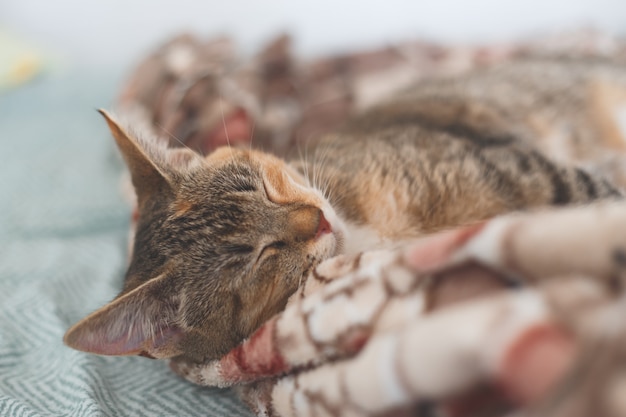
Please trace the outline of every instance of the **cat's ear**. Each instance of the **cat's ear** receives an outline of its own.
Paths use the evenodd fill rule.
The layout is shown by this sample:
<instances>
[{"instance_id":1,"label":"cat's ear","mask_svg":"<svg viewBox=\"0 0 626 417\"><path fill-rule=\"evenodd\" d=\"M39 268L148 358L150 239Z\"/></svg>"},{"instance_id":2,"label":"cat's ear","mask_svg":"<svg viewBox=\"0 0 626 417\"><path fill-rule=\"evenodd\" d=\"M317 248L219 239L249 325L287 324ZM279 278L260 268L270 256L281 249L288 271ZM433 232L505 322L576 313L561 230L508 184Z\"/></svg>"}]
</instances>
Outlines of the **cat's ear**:
<instances>
[{"instance_id":1,"label":"cat's ear","mask_svg":"<svg viewBox=\"0 0 626 417\"><path fill-rule=\"evenodd\" d=\"M182 353L179 347L179 343L184 335L183 330L176 325L177 304L164 299L163 294L170 292L166 288L171 285L167 275L162 275L121 296L77 323L67 331L64 337L64 343L70 347L85 352L104 355L139 355L161 359L174 357Z\"/></svg>"},{"instance_id":2,"label":"cat's ear","mask_svg":"<svg viewBox=\"0 0 626 417\"><path fill-rule=\"evenodd\" d=\"M203 164L204 162L201 156L195 152L187 148L177 148L175 149L169 149L167 155L168 161L171 166L175 167L179 170L188 169Z\"/></svg>"},{"instance_id":3,"label":"cat's ear","mask_svg":"<svg viewBox=\"0 0 626 417\"><path fill-rule=\"evenodd\" d=\"M141 206L144 201L151 195L162 192L170 187L171 182L168 176L155 162L146 152L139 143L137 139L131 136L109 113L102 109L97 110L104 117L131 174L131 178L138 198L138 204Z\"/></svg>"}]
</instances>

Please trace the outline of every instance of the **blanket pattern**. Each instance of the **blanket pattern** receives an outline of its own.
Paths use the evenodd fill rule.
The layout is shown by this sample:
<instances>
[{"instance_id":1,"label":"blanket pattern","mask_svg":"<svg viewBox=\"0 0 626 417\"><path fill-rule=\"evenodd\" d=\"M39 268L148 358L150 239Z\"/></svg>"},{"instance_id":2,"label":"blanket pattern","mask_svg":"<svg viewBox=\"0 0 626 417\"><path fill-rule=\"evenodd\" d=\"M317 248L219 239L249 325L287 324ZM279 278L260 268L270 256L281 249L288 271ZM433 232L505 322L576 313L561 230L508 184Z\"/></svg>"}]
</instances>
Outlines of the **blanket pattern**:
<instances>
[{"instance_id":1,"label":"blanket pattern","mask_svg":"<svg viewBox=\"0 0 626 417\"><path fill-rule=\"evenodd\" d=\"M426 238L395 250L366 252L353 257L340 256L324 262L309 275L283 312L268 321L247 340L217 361L201 364L171 361L173 371L197 385L233 388L257 415L273 416L347 416L351 415L488 416L618 416L626 413L623 359L626 330L620 319L626 304L623 292L626 262L626 202L605 202L588 206L510 215ZM513 45L445 48L423 43L411 43L383 50L324 59L298 67L289 53L288 38L281 37L247 65L233 65L232 45L226 40L202 44L188 35L175 39L143 63L129 81L119 101L122 111L133 113L159 138L207 153L220 144L219 128L244 133L229 139L247 144L253 136L256 145L282 154L340 123L350 114L384 98L392 90L433 74L453 74L481 65L530 54L560 53L625 57L623 43L596 33L581 32ZM620 187L626 187L625 143L604 142L582 143L566 128L538 140L536 145L552 156L602 172Z\"/></svg>"}]
</instances>

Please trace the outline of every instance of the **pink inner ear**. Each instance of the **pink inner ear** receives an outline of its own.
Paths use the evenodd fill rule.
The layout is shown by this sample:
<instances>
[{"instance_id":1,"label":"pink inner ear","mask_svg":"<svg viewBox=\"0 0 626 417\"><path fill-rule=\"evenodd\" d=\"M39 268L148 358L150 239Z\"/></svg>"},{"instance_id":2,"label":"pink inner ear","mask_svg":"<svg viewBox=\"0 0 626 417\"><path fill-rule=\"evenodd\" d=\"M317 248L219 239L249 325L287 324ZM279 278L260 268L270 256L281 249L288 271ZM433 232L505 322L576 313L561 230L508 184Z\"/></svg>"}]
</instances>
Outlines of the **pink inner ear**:
<instances>
[{"instance_id":1,"label":"pink inner ear","mask_svg":"<svg viewBox=\"0 0 626 417\"><path fill-rule=\"evenodd\" d=\"M152 315L141 310L129 311L118 304L93 314L71 328L65 335L64 341L69 346L75 349L100 355L135 355L142 354L154 357L162 357L167 354L176 351L178 343L183 335L183 331L176 325L163 323L164 317L152 317L156 314L165 314L159 309L152 309Z\"/></svg>"},{"instance_id":2,"label":"pink inner ear","mask_svg":"<svg viewBox=\"0 0 626 417\"><path fill-rule=\"evenodd\" d=\"M119 297L104 307L88 316L68 330L63 341L69 346L75 349L92 353L106 355L129 355L146 353L152 356L163 358L170 356L178 351L178 343L184 334L181 328L175 325L176 309L172 302L159 299L159 295L163 295L163 284L168 282L168 276L162 275L143 284L131 291Z\"/></svg>"},{"instance_id":3,"label":"pink inner ear","mask_svg":"<svg viewBox=\"0 0 626 417\"><path fill-rule=\"evenodd\" d=\"M182 330L175 326L170 326L154 329L154 333L149 334L138 326L129 328L118 323L111 326L95 326L85 323L85 325L71 330L66 336L65 341L69 346L79 350L91 353L105 355L134 355L146 352L153 353L178 342L183 334Z\"/></svg>"},{"instance_id":4,"label":"pink inner ear","mask_svg":"<svg viewBox=\"0 0 626 417\"><path fill-rule=\"evenodd\" d=\"M98 341L92 346L96 349L90 351L94 353L106 355L130 355L141 354L145 352L152 353L178 341L182 335L182 330L174 326L155 329L154 334L147 334L142 331L132 331L128 334L115 335L115 334L106 335Z\"/></svg>"},{"instance_id":5,"label":"pink inner ear","mask_svg":"<svg viewBox=\"0 0 626 417\"><path fill-rule=\"evenodd\" d=\"M253 122L244 109L239 108L224 117L224 122L219 121L216 127L208 134L205 140L205 149L210 152L221 146L234 146L242 144L248 145L251 140L253 126Z\"/></svg>"}]
</instances>

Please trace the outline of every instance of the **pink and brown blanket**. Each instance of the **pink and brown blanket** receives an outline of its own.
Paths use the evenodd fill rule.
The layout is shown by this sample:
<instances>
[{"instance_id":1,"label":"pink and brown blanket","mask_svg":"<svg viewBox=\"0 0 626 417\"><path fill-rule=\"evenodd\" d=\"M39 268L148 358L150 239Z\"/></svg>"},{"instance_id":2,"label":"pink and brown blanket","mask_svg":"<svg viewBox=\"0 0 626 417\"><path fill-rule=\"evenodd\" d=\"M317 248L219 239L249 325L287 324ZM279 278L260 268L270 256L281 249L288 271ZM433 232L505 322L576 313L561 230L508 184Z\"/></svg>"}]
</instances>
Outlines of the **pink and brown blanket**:
<instances>
[{"instance_id":1,"label":"pink and brown blanket","mask_svg":"<svg viewBox=\"0 0 626 417\"><path fill-rule=\"evenodd\" d=\"M201 365L172 361L171 368L194 384L234 388L256 414L272 416L359 416L363 415L474 416L626 416L626 202L606 202L584 207L557 209L499 217L480 224L427 237L397 250L366 252L353 257L340 256L322 263L292 296L285 311L265 323L251 337L218 361ZM246 60L238 59L228 38L201 42L188 34L174 39L144 61L130 79L121 96L119 110L132 113L158 136L205 154L228 139L232 145L252 143L281 155L342 122L347 116L386 97L392 91L424 77L458 73L474 67L526 55L541 54L626 55L626 44L598 33L581 31L511 45L450 47L422 42L409 42L383 49L301 62L292 57L288 37L280 37L259 54ZM605 142L602 137L592 146L576 142L575 133L540 138L539 144L546 152L604 173L621 186L626 188L626 143Z\"/></svg>"}]
</instances>

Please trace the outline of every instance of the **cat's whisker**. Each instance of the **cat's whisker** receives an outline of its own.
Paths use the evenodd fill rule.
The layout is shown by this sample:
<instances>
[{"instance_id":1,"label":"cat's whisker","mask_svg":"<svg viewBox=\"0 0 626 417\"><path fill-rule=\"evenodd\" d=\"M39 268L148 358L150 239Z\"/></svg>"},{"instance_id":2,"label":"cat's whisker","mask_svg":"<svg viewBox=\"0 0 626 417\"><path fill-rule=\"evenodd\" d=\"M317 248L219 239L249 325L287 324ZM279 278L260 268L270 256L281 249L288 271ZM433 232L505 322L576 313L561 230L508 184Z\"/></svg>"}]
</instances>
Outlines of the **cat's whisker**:
<instances>
[{"instance_id":1,"label":"cat's whisker","mask_svg":"<svg viewBox=\"0 0 626 417\"><path fill-rule=\"evenodd\" d=\"M246 176L246 173L241 171L241 167L237 164L235 164L235 155L232 147L230 141L228 130L225 119L222 96L220 94L219 101L222 122L226 138L228 149L229 147L231 157L231 161L238 172L240 176Z\"/></svg>"},{"instance_id":2,"label":"cat's whisker","mask_svg":"<svg viewBox=\"0 0 626 417\"><path fill-rule=\"evenodd\" d=\"M184 147L193 153L195 157L204 163L205 163L205 158L202 157L200 150L195 150L190 147L184 142L163 126L158 123L154 124L160 129L171 137Z\"/></svg>"},{"instance_id":3,"label":"cat's whisker","mask_svg":"<svg viewBox=\"0 0 626 417\"><path fill-rule=\"evenodd\" d=\"M302 168L304 175L305 180L308 187L312 187L312 181L309 170L309 141L303 141L296 137L296 141L298 149L298 155L300 158L300 163L302 164Z\"/></svg>"},{"instance_id":4,"label":"cat's whisker","mask_svg":"<svg viewBox=\"0 0 626 417\"><path fill-rule=\"evenodd\" d=\"M299 142L298 143L297 148L303 171L304 171L304 177L306 181L308 187L311 187L311 182L309 176L308 167L307 152L308 148L304 146L304 153L303 155L302 148Z\"/></svg>"},{"instance_id":5,"label":"cat's whisker","mask_svg":"<svg viewBox=\"0 0 626 417\"><path fill-rule=\"evenodd\" d=\"M192 149L184 142L178 137L174 134L168 130L162 125L158 123L156 123L156 127L157 127L166 133L173 139L177 142L180 143L183 148L188 148L191 152L195 153L199 153L200 152L193 149Z\"/></svg>"},{"instance_id":6,"label":"cat's whisker","mask_svg":"<svg viewBox=\"0 0 626 417\"><path fill-rule=\"evenodd\" d=\"M309 187L313 186L310 169L311 169L311 165L309 162L309 156L308 152L309 150L308 145L305 149L305 155L304 153L306 170L307 179L307 183Z\"/></svg>"},{"instance_id":7,"label":"cat's whisker","mask_svg":"<svg viewBox=\"0 0 626 417\"><path fill-rule=\"evenodd\" d=\"M222 121L223 126L226 138L227 145L229 149L231 154L231 158L234 163L234 159L235 161L234 153L231 146L229 135L225 119L225 117L223 105L223 100L221 95L220 93L219 99L219 103Z\"/></svg>"},{"instance_id":8,"label":"cat's whisker","mask_svg":"<svg viewBox=\"0 0 626 417\"><path fill-rule=\"evenodd\" d=\"M172 138L182 145L182 146L187 148L193 151L193 150L186 145L182 140L177 137L171 132L165 128L165 127L158 123L155 123L156 127L157 127L167 134Z\"/></svg>"},{"instance_id":9,"label":"cat's whisker","mask_svg":"<svg viewBox=\"0 0 626 417\"><path fill-rule=\"evenodd\" d=\"M316 187L316 175L317 161L313 159L311 168L312 170L312 175L311 179L312 185L315 189Z\"/></svg>"},{"instance_id":10,"label":"cat's whisker","mask_svg":"<svg viewBox=\"0 0 626 417\"><path fill-rule=\"evenodd\" d=\"M326 200L331 201L332 197L332 191L330 185L330 178L327 178L327 179L323 185L322 192Z\"/></svg>"},{"instance_id":11,"label":"cat's whisker","mask_svg":"<svg viewBox=\"0 0 626 417\"><path fill-rule=\"evenodd\" d=\"M334 188L332 183L333 179L331 176L326 176L324 179L324 183L318 185L321 187L319 188L323 195L325 199L335 205L343 201L345 196L339 193L336 198L333 192ZM325 166L328 160L325 156L320 164L320 169L323 173L326 169Z\"/></svg>"},{"instance_id":12,"label":"cat's whisker","mask_svg":"<svg viewBox=\"0 0 626 417\"><path fill-rule=\"evenodd\" d=\"M255 130L256 126L256 119L253 119L252 122L252 126L250 134L249 143L249 151L253 150L252 149L252 144Z\"/></svg>"},{"instance_id":13,"label":"cat's whisker","mask_svg":"<svg viewBox=\"0 0 626 417\"><path fill-rule=\"evenodd\" d=\"M323 189L324 188L324 184L319 183L320 177L319 178L320 173L324 172L324 166L326 162L330 152L330 146L327 146L322 149L321 154L315 161L314 166L314 184L315 188L319 190L327 198ZM330 181L327 177L326 182Z\"/></svg>"},{"instance_id":14,"label":"cat's whisker","mask_svg":"<svg viewBox=\"0 0 626 417\"><path fill-rule=\"evenodd\" d=\"M220 94L219 100L221 116L223 126L225 134L228 147L231 148L231 146L227 127L226 125L224 112L223 105L223 101L221 96Z\"/></svg>"}]
</instances>

